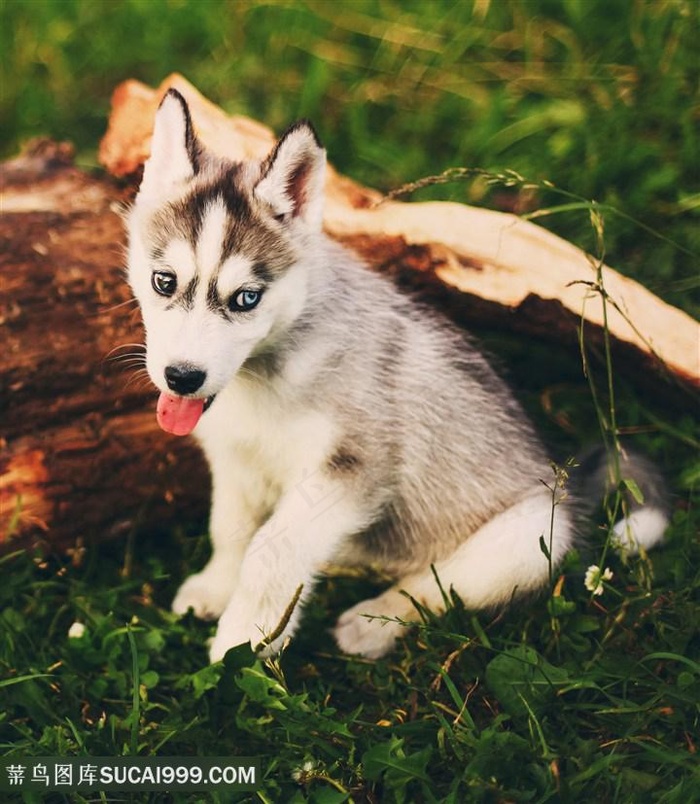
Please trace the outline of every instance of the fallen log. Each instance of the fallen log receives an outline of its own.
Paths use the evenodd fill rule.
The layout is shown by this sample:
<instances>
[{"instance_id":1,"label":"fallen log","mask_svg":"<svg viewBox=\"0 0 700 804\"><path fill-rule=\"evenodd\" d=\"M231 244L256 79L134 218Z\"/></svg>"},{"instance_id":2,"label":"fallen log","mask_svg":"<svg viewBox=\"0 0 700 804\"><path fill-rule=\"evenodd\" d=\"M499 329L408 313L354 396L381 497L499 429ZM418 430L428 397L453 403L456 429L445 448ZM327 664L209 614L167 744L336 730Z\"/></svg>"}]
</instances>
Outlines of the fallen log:
<instances>
[{"instance_id":1,"label":"fallen log","mask_svg":"<svg viewBox=\"0 0 700 804\"><path fill-rule=\"evenodd\" d=\"M9 549L45 540L55 547L69 548L162 521L205 515L208 477L198 450L184 440L162 439L153 419L154 394L147 382L133 382L134 375L109 357L135 351L131 346L119 348L121 344L141 341L140 320L123 277L123 229L118 209L126 194L112 180L94 177L72 166L69 147L44 142L0 168L3 189L0 231L0 320L3 348L0 354L0 378L2 403L0 441L0 548ZM191 476L197 476L199 488L194 491Z\"/></svg>"},{"instance_id":2,"label":"fallen log","mask_svg":"<svg viewBox=\"0 0 700 804\"><path fill-rule=\"evenodd\" d=\"M0 436L0 548L7 549L44 540L56 547L70 547L112 535L197 519L206 515L208 488L206 467L190 440L165 437L154 420L154 392L145 377L135 376L127 361L136 359L142 336L140 320L123 277L124 234L118 207L133 195L136 184L89 174L72 166L69 147L43 143L2 166L2 216L0 220L0 322L3 332L0 372L2 387L2 432ZM329 169L327 225L329 232L362 252L372 265L425 292L461 322L481 323L574 342L587 286L567 283L592 280L592 269L584 254L560 239L514 217L452 204L402 204L389 201ZM135 177L147 153L153 114L165 87L175 85L189 97L199 134L209 146L234 158L265 155L273 140L269 129L244 118L229 118L176 75L155 91L131 81L116 89L111 125L101 147L101 160L117 176ZM612 312L611 334L629 369L670 376L678 385L693 391L700 381L697 362L698 327L688 316L664 303L633 282L605 268L605 288L639 330ZM587 338L601 339L593 298L586 303Z\"/></svg>"}]
</instances>

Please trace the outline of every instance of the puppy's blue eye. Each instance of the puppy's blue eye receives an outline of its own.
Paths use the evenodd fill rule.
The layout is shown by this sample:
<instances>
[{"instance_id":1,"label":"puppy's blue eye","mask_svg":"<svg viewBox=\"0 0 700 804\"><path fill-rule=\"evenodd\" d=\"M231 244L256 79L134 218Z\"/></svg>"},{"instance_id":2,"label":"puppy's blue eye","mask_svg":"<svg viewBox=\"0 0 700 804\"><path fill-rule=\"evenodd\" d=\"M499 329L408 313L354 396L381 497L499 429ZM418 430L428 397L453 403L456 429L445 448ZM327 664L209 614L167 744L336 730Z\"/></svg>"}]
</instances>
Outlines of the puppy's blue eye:
<instances>
[{"instance_id":1,"label":"puppy's blue eye","mask_svg":"<svg viewBox=\"0 0 700 804\"><path fill-rule=\"evenodd\" d=\"M175 293L177 286L177 280L176 275L168 271L154 271L152 274L152 286L156 293L165 297L170 297Z\"/></svg>"},{"instance_id":2,"label":"puppy's blue eye","mask_svg":"<svg viewBox=\"0 0 700 804\"><path fill-rule=\"evenodd\" d=\"M242 289L232 296L229 302L229 309L233 312L243 312L251 310L258 305L262 296L262 291L256 290L250 290Z\"/></svg>"}]
</instances>

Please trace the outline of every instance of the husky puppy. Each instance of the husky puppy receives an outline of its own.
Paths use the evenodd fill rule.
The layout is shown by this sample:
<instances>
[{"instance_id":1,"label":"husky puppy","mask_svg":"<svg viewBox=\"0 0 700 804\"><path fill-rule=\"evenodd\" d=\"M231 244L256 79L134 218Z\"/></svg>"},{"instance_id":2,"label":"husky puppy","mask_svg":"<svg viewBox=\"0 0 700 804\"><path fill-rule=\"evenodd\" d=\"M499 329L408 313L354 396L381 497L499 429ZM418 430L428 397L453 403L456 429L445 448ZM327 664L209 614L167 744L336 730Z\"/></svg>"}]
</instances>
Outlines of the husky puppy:
<instances>
[{"instance_id":1,"label":"husky puppy","mask_svg":"<svg viewBox=\"0 0 700 804\"><path fill-rule=\"evenodd\" d=\"M174 598L173 611L220 619L210 658L216 662L231 647L248 641L262 653L274 652L297 627L300 607L327 563L376 564L396 578L394 587L345 611L334 628L341 650L377 658L391 649L404 621L416 621L417 612L404 592L436 612L444 606L441 590L453 588L469 608L493 607L542 587L549 579L550 563L541 546L543 539L555 567L573 544L584 502L572 492L553 502L551 466L543 446L510 391L464 333L404 295L322 232L325 153L308 122L292 125L264 161L227 162L206 151L195 134L186 100L170 89L157 112L151 150L138 195L128 215L130 285L141 306L147 337L147 371L160 392L156 418L163 429L178 436L193 433L208 459L214 484L210 526L213 554L205 568L187 579ZM653 469L631 462L623 467L643 488L646 502L615 527L618 538L631 549L639 543L646 548L660 540L668 520ZM589 477L601 476L596 493L604 493L606 472L591 458Z\"/></svg>"}]
</instances>

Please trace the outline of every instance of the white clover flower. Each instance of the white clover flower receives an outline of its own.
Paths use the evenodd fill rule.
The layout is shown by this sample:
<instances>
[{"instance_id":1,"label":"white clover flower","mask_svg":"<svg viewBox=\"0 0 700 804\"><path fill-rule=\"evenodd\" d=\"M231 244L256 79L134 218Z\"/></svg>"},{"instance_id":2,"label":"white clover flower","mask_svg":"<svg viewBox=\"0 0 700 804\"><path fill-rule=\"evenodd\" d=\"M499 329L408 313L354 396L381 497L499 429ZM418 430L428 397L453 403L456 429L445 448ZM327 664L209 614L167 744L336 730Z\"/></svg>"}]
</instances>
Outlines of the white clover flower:
<instances>
[{"instance_id":1,"label":"white clover flower","mask_svg":"<svg viewBox=\"0 0 700 804\"><path fill-rule=\"evenodd\" d=\"M298 768L292 771L291 775L294 781L301 783L308 781L313 774L316 767L316 763L310 760L306 760L303 764L301 768Z\"/></svg>"},{"instance_id":2,"label":"white clover flower","mask_svg":"<svg viewBox=\"0 0 700 804\"><path fill-rule=\"evenodd\" d=\"M86 627L84 623L79 622L75 621L70 627L68 631L68 637L71 639L78 639L82 637L86 631Z\"/></svg>"},{"instance_id":3,"label":"white clover flower","mask_svg":"<svg viewBox=\"0 0 700 804\"><path fill-rule=\"evenodd\" d=\"M611 569L607 568L603 571L596 565L592 565L587 568L584 580L585 588L590 591L595 595L602 595L604 591L604 581L610 581L613 577L613 573Z\"/></svg>"}]
</instances>

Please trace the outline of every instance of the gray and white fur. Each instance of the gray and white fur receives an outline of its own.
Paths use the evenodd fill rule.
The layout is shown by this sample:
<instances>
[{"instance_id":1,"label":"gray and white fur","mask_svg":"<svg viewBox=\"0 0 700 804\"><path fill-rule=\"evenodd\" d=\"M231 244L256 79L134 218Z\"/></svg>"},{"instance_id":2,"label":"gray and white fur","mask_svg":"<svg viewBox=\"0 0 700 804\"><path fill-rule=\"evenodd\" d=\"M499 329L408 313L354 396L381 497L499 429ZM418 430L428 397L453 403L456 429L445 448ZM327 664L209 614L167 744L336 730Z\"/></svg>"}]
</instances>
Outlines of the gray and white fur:
<instances>
[{"instance_id":1,"label":"gray and white fur","mask_svg":"<svg viewBox=\"0 0 700 804\"><path fill-rule=\"evenodd\" d=\"M339 617L334 633L341 650L377 658L391 649L402 626L385 618L415 621L418 614L402 590L435 612L445 605L431 565L445 590L452 587L469 608L492 607L543 587L549 578L549 563L539 544L543 535L556 566L575 542L582 498L561 494L553 510L551 466L544 447L504 382L462 331L407 297L322 232L325 154L309 124L302 122L289 129L266 160L233 164L206 152L195 135L186 100L171 89L157 112L150 159L129 217L129 281L142 309L146 331L148 373L161 392L157 414L164 429L179 434L193 433L208 459L214 483L210 525L213 554L205 569L187 579L174 598L173 611L220 619L210 658L218 661L231 646L247 642L267 653L277 650L298 625L298 604L280 630L299 589L302 603L327 564L375 564L396 577L396 584L374 599L362 601ZM658 474L645 470L639 481L650 502L615 527L618 539L629 550L658 543L668 522L663 498L655 496ZM603 494L607 476L605 461L591 459L593 484L591 500ZM634 476L636 464L631 459L624 472Z\"/></svg>"}]
</instances>

